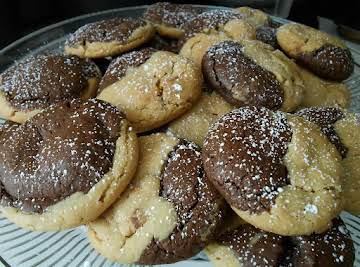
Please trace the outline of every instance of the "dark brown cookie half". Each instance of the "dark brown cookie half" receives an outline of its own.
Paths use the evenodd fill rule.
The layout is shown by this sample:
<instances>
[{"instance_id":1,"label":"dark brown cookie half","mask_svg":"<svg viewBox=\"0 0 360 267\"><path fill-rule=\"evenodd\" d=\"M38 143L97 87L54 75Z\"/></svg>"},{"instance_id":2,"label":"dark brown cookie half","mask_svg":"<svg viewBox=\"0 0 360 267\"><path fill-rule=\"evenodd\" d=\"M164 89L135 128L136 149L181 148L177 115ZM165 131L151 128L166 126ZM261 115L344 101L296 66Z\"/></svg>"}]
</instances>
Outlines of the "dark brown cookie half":
<instances>
[{"instance_id":1,"label":"dark brown cookie half","mask_svg":"<svg viewBox=\"0 0 360 267\"><path fill-rule=\"evenodd\" d=\"M101 74L95 64L90 61L74 56L68 56L52 54L32 56L14 65L1 74L0 83L0 91L4 93L7 100L14 107L21 110L42 109L47 107L55 103L62 101L81 97L85 90L88 89L88 79L93 78L100 80Z\"/></svg>"},{"instance_id":2,"label":"dark brown cookie half","mask_svg":"<svg viewBox=\"0 0 360 267\"><path fill-rule=\"evenodd\" d=\"M157 240L153 240L143 253L138 263L145 264L162 264L175 262L189 258L195 255L203 249L215 235L218 231L227 209L226 203L220 195L210 183L204 173L199 147L194 144L183 140L169 155L167 162L164 164L161 176L161 186L159 195L173 204L178 216L178 223L176 227L167 239L161 241Z\"/></svg>"},{"instance_id":3,"label":"dark brown cookie half","mask_svg":"<svg viewBox=\"0 0 360 267\"><path fill-rule=\"evenodd\" d=\"M112 19L104 20L91 23L85 25L79 28L79 29L69 36L65 43L66 46L75 46L79 44L82 44L98 42L110 42L115 41L121 44L126 44L128 41L128 39L132 34L138 28L146 25L146 22L140 19L132 18L114 18Z\"/></svg>"},{"instance_id":4,"label":"dark brown cookie half","mask_svg":"<svg viewBox=\"0 0 360 267\"><path fill-rule=\"evenodd\" d=\"M93 99L88 101L78 100L63 102L52 106L34 117L22 125L14 124L3 131L0 137L0 180L2 189L1 196L1 204L15 207L25 211L41 213L45 208L58 202L76 192L88 192L111 168L117 140L119 136L119 130L124 116L118 109L102 101Z\"/></svg>"},{"instance_id":5,"label":"dark brown cookie half","mask_svg":"<svg viewBox=\"0 0 360 267\"><path fill-rule=\"evenodd\" d=\"M354 69L354 63L349 49L345 49L328 44L327 44L314 51L307 53L302 54L296 59L299 63L309 69L314 73L323 78L336 81L341 81L347 79L352 73Z\"/></svg>"},{"instance_id":6,"label":"dark brown cookie half","mask_svg":"<svg viewBox=\"0 0 360 267\"><path fill-rule=\"evenodd\" d=\"M143 47L147 47L156 49L157 50L169 51L175 53L179 53L178 39L173 39L167 38L158 34L154 34L156 35L152 38L150 42L146 43Z\"/></svg>"},{"instance_id":7,"label":"dark brown cookie half","mask_svg":"<svg viewBox=\"0 0 360 267\"><path fill-rule=\"evenodd\" d=\"M204 78L208 84L212 87L228 102L234 105L239 106L249 105L262 106L275 110L279 108L283 103L284 93L279 82L274 74L261 67L250 58L243 53L243 46L237 42L231 41L224 41L213 46L207 51L203 58L202 63Z\"/></svg>"},{"instance_id":8,"label":"dark brown cookie half","mask_svg":"<svg viewBox=\"0 0 360 267\"><path fill-rule=\"evenodd\" d=\"M271 46L275 49L278 49L279 47L276 36L276 28L271 27L264 25L265 26L261 26L256 29L256 39L260 41L270 45Z\"/></svg>"},{"instance_id":9,"label":"dark brown cookie half","mask_svg":"<svg viewBox=\"0 0 360 267\"><path fill-rule=\"evenodd\" d=\"M288 144L291 140L292 135L292 131L283 113L273 113L264 107L244 107L233 111L225 115L211 127L205 139L202 156L203 156L204 168L208 177L230 205L240 210L258 214L264 211L269 211L282 187L288 184L287 170L282 160L287 151Z\"/></svg>"},{"instance_id":10,"label":"dark brown cookie half","mask_svg":"<svg viewBox=\"0 0 360 267\"><path fill-rule=\"evenodd\" d=\"M353 266L354 258L354 247L349 233L345 225L341 219L337 218L332 221L332 228L321 234L313 234L309 236L302 236L286 237L263 231L249 224L241 226L234 230L226 232L218 239L218 243L227 247L232 250L237 257L242 266L275 266L301 267L308 266L339 266L348 267Z\"/></svg>"},{"instance_id":11,"label":"dark brown cookie half","mask_svg":"<svg viewBox=\"0 0 360 267\"><path fill-rule=\"evenodd\" d=\"M122 55L116 58L111 62L106 71L99 85L98 91L99 93L104 89L110 85L118 81L125 76L128 69L137 67L146 62L156 50L151 48L145 48L133 51Z\"/></svg>"},{"instance_id":12,"label":"dark brown cookie half","mask_svg":"<svg viewBox=\"0 0 360 267\"><path fill-rule=\"evenodd\" d=\"M213 10L202 13L191 20L184 24L183 28L184 32L184 36L179 40L179 45L180 47L189 39L194 36L198 33L203 32L209 32L213 30L218 31L229 21L235 19L242 19L246 17L245 15L235 11L229 10L224 10L216 9L218 10Z\"/></svg>"},{"instance_id":13,"label":"dark brown cookie half","mask_svg":"<svg viewBox=\"0 0 360 267\"><path fill-rule=\"evenodd\" d=\"M183 24L192 19L203 11L199 8L195 8L194 6L186 4L178 4L167 2L159 2L154 4L150 5L144 14L144 18L148 20L153 23L162 24L176 28L182 28Z\"/></svg>"},{"instance_id":14,"label":"dark brown cookie half","mask_svg":"<svg viewBox=\"0 0 360 267\"><path fill-rule=\"evenodd\" d=\"M334 107L315 107L313 108L308 108L300 110L296 114L303 117L309 121L317 124L321 129L323 133L327 136L331 143L335 145L337 149L343 158L345 158L348 150L342 142L340 138L336 132L334 128L334 124L339 120L344 118L345 116L342 110L338 108Z\"/></svg>"}]
</instances>

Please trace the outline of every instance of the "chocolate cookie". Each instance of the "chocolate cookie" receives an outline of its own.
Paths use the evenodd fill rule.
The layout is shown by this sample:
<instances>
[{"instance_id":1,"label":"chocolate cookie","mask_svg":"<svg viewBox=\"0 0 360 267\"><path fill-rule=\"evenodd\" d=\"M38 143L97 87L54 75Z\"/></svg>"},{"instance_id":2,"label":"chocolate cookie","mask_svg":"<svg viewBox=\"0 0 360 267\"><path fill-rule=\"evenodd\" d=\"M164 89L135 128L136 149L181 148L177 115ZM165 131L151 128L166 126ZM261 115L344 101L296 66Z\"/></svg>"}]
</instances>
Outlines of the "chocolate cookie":
<instances>
[{"instance_id":1,"label":"chocolate cookie","mask_svg":"<svg viewBox=\"0 0 360 267\"><path fill-rule=\"evenodd\" d=\"M202 9L194 7L193 5L183 4L178 4L167 2L160 2L150 5L144 14L144 18L154 24L158 33L163 36L176 39L180 38L184 33L183 29L183 25L188 21L192 19L196 16L202 12Z\"/></svg>"},{"instance_id":2,"label":"chocolate cookie","mask_svg":"<svg viewBox=\"0 0 360 267\"><path fill-rule=\"evenodd\" d=\"M224 41L213 46L206 52L202 60L202 67L205 81L221 95L225 100L234 105L239 106L249 105L262 106L274 110L281 109L287 111L292 111L300 104L302 95L303 87L302 81L296 72L292 72L293 68L289 62L286 66L288 60L283 55L281 58L275 55L280 51L275 51L257 42L246 42L243 44L233 41Z\"/></svg>"},{"instance_id":3,"label":"chocolate cookie","mask_svg":"<svg viewBox=\"0 0 360 267\"><path fill-rule=\"evenodd\" d=\"M161 133L140 137L140 158L138 170L132 182L126 191L113 206L96 220L88 224L88 236L92 245L104 256L117 262L127 264L136 263L148 265L170 263L186 259L193 256L206 246L217 231L224 214L225 202L208 181L204 173L199 149L195 144Z\"/></svg>"},{"instance_id":4,"label":"chocolate cookie","mask_svg":"<svg viewBox=\"0 0 360 267\"><path fill-rule=\"evenodd\" d=\"M180 117L169 124L168 129L171 133L180 138L184 138L185 139L193 142L200 146L202 146L205 137L212 123L214 122L223 115L236 108L227 102L219 95L214 91L212 92L203 92L198 102L197 101L190 110Z\"/></svg>"},{"instance_id":5,"label":"chocolate cookie","mask_svg":"<svg viewBox=\"0 0 360 267\"><path fill-rule=\"evenodd\" d=\"M197 16L193 19L184 24L183 28L184 30L184 34L179 41L180 46L184 45L186 41L200 33L211 34L219 34L227 36L229 38L239 40L243 39L245 36L248 39L255 39L255 27L244 19L248 16L238 12L234 10L222 10L218 9L205 12Z\"/></svg>"},{"instance_id":6,"label":"chocolate cookie","mask_svg":"<svg viewBox=\"0 0 360 267\"><path fill-rule=\"evenodd\" d=\"M328 226L331 220L338 215L342 207L341 158L334 147L321 132L317 126L297 116L279 112L275 113L265 108L251 106L235 110L219 119L210 129L203 146L203 158L206 174L234 210L241 218L259 228L267 231L283 235L304 235L324 231Z\"/></svg>"},{"instance_id":7,"label":"chocolate cookie","mask_svg":"<svg viewBox=\"0 0 360 267\"><path fill-rule=\"evenodd\" d=\"M300 110L297 114L312 122L317 124L342 156L342 164L344 172L343 179L343 193L345 200L344 209L356 215L360 215L360 198L359 194L360 186L360 129L360 116L356 114L334 107L324 107L320 108L309 108Z\"/></svg>"},{"instance_id":8,"label":"chocolate cookie","mask_svg":"<svg viewBox=\"0 0 360 267\"><path fill-rule=\"evenodd\" d=\"M146 22L140 19L130 18L114 18L112 19L104 20L87 24L79 28L79 29L69 36L65 43L65 52L68 54L89 58L100 58L118 55L131 50L142 45L152 38L155 32L155 30L151 23Z\"/></svg>"},{"instance_id":9,"label":"chocolate cookie","mask_svg":"<svg viewBox=\"0 0 360 267\"><path fill-rule=\"evenodd\" d=\"M59 230L78 226L93 220L112 204L125 188L134 174L136 168L138 151L136 134L132 131L122 113L116 108L104 102L92 99L87 101L77 100L62 102L52 106L27 121L22 125L14 124L4 130L0 136L0 176L1 188L0 197L1 211L8 219L25 228L38 231Z\"/></svg>"},{"instance_id":10,"label":"chocolate cookie","mask_svg":"<svg viewBox=\"0 0 360 267\"><path fill-rule=\"evenodd\" d=\"M142 132L157 128L178 117L190 109L193 103L197 101L201 94L202 76L201 71L192 61L170 52L162 51L153 52L153 50L144 49L126 54L116 59L105 75L101 83L102 92L97 96L100 99L108 102L122 109L125 113L127 118L132 124L137 132ZM108 85L104 89L104 84ZM122 76L124 72L126 76Z\"/></svg>"},{"instance_id":11,"label":"chocolate cookie","mask_svg":"<svg viewBox=\"0 0 360 267\"><path fill-rule=\"evenodd\" d=\"M278 49L279 47L278 42L277 44L276 29L268 26L261 26L256 29L256 40L258 40L264 43L268 44L274 48L274 49Z\"/></svg>"},{"instance_id":12,"label":"chocolate cookie","mask_svg":"<svg viewBox=\"0 0 360 267\"><path fill-rule=\"evenodd\" d=\"M322 79L318 77L312 73L301 66L297 66L300 75L304 83L304 90L303 99L300 105L300 107L304 108L308 107L333 106L337 106L343 108L347 108L350 106L351 98L351 93L346 84Z\"/></svg>"},{"instance_id":13,"label":"chocolate cookie","mask_svg":"<svg viewBox=\"0 0 360 267\"><path fill-rule=\"evenodd\" d=\"M93 62L79 58L75 56L67 56L52 54L43 54L29 57L17 63L6 70L0 76L0 117L9 120L21 123L52 104L66 100L78 98L88 99L96 95L97 86L101 78L101 74L98 68Z\"/></svg>"},{"instance_id":14,"label":"chocolate cookie","mask_svg":"<svg viewBox=\"0 0 360 267\"><path fill-rule=\"evenodd\" d=\"M278 28L277 33L277 40L282 50L286 52L291 57L297 60L302 65L317 75L323 78L336 81L341 81L346 79L352 74L354 67L353 60L350 51L341 40L336 37L301 24L289 23Z\"/></svg>"},{"instance_id":15,"label":"chocolate cookie","mask_svg":"<svg viewBox=\"0 0 360 267\"><path fill-rule=\"evenodd\" d=\"M207 247L205 251L213 263L215 267L230 266L275 266L273 267L284 266L300 267L307 266L334 266L352 267L354 262L355 255L354 246L350 235L344 223L339 217L332 221L332 227L325 232L320 234L313 234L309 236L302 236L286 237L263 231L251 225L242 225L236 229L228 231L223 234L212 244Z\"/></svg>"}]
</instances>

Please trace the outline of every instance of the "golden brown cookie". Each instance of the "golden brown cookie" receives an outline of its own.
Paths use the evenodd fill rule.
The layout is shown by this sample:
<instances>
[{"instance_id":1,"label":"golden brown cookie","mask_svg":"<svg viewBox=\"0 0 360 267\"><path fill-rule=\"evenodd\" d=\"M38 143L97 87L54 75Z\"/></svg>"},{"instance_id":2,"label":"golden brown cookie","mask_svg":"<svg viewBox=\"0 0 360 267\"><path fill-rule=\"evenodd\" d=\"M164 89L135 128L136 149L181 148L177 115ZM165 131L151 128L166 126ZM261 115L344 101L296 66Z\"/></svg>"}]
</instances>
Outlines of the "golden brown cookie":
<instances>
[{"instance_id":1,"label":"golden brown cookie","mask_svg":"<svg viewBox=\"0 0 360 267\"><path fill-rule=\"evenodd\" d=\"M206 247L205 251L215 267L264 266L290 266L299 267L311 265L312 266L320 266L335 267L339 266L352 267L355 259L355 252L353 242L349 232L341 219L337 218L332 221L332 227L325 232L320 234L313 234L309 236L296 236L292 237L282 236L260 230L249 224L243 225L235 229L227 231L223 234L213 243Z\"/></svg>"},{"instance_id":2,"label":"golden brown cookie","mask_svg":"<svg viewBox=\"0 0 360 267\"><path fill-rule=\"evenodd\" d=\"M193 5L183 4L177 4L169 2L158 2L153 4L148 7L144 14L144 18L154 24L158 33L162 36L177 39L181 37L184 33L183 28L182 30L184 24L202 12L202 9L194 7Z\"/></svg>"},{"instance_id":3,"label":"golden brown cookie","mask_svg":"<svg viewBox=\"0 0 360 267\"><path fill-rule=\"evenodd\" d=\"M155 30L151 23L139 19L131 18L114 18L112 19L104 20L87 24L79 28L79 29L69 36L65 43L65 51L67 54L76 55L80 57L91 58L101 58L118 55L140 46L148 41L153 37Z\"/></svg>"},{"instance_id":4,"label":"golden brown cookie","mask_svg":"<svg viewBox=\"0 0 360 267\"><path fill-rule=\"evenodd\" d=\"M3 72L0 76L0 118L17 122L22 123L52 104L62 101L78 98L87 99L95 96L99 82L101 78L101 74L98 68L93 62L79 58L75 56L67 56L52 54L43 54L29 57L12 66Z\"/></svg>"},{"instance_id":5,"label":"golden brown cookie","mask_svg":"<svg viewBox=\"0 0 360 267\"><path fill-rule=\"evenodd\" d=\"M301 76L304 83L304 92L303 99L300 106L303 108L305 107L332 106L338 106L344 108L350 107L351 95L350 91L344 83L335 82L322 79L318 77L309 71L302 67L298 66L300 76Z\"/></svg>"},{"instance_id":6,"label":"golden brown cookie","mask_svg":"<svg viewBox=\"0 0 360 267\"><path fill-rule=\"evenodd\" d=\"M257 28L261 26L268 25L269 23L269 19L268 15L264 12L258 9L251 8L246 6L241 6L243 7L236 8L235 11L236 11L244 15L245 15L247 21L248 21Z\"/></svg>"},{"instance_id":7,"label":"golden brown cookie","mask_svg":"<svg viewBox=\"0 0 360 267\"><path fill-rule=\"evenodd\" d=\"M150 57L143 57L144 50L129 53L118 58L116 62L129 61L124 59L130 58L131 62L136 62L137 58L147 58L144 62L136 67L129 66L125 66L126 71L126 75L122 77L113 79L113 83L104 88L98 96L99 99L106 101L118 107L125 112L127 118L132 124L137 132L144 132L161 126L178 117L190 109L193 104L197 101L201 94L202 78L201 70L191 61L183 57L170 52L162 51L151 53ZM106 73L101 83L106 83ZM117 70L113 73L123 73ZM110 68L107 73L113 71ZM122 62L118 67L122 67Z\"/></svg>"},{"instance_id":8,"label":"golden brown cookie","mask_svg":"<svg viewBox=\"0 0 360 267\"><path fill-rule=\"evenodd\" d=\"M225 202L208 181L204 174L199 147L192 143L161 133L140 137L140 159L138 169L134 179L126 191L113 206L96 220L88 224L88 236L93 247L104 256L114 261L127 264L136 263L148 265L170 263L186 259L195 255L207 244L217 231L224 215Z\"/></svg>"},{"instance_id":9,"label":"golden brown cookie","mask_svg":"<svg viewBox=\"0 0 360 267\"><path fill-rule=\"evenodd\" d=\"M341 81L346 79L352 74L354 67L353 60L350 51L340 39L305 25L294 23L290 23L282 26L277 29L277 40L282 50L291 57L297 60L302 65L317 75L323 78L336 81Z\"/></svg>"},{"instance_id":10,"label":"golden brown cookie","mask_svg":"<svg viewBox=\"0 0 360 267\"><path fill-rule=\"evenodd\" d=\"M216 34L223 35L231 39L239 40L246 39L255 39L256 37L255 27L249 22L244 19L248 16L238 12L234 10L222 10L218 9L205 12L197 16L193 19L184 24L183 28L185 33L184 34L179 41L179 45L182 46L190 39L199 34Z\"/></svg>"},{"instance_id":11,"label":"golden brown cookie","mask_svg":"<svg viewBox=\"0 0 360 267\"><path fill-rule=\"evenodd\" d=\"M331 143L335 146L342 157L342 164L344 172L343 177L344 193L345 204L343 209L356 215L360 215L360 195L359 197L360 184L360 115L356 114L334 107L322 107L320 108L309 108L301 110L296 113L310 121L319 125L323 133L327 136Z\"/></svg>"},{"instance_id":12,"label":"golden brown cookie","mask_svg":"<svg viewBox=\"0 0 360 267\"><path fill-rule=\"evenodd\" d=\"M274 50L269 46L256 41L242 41L242 43L231 41L224 41L214 45L207 50L202 60L202 67L205 81L213 88L228 102L236 106L252 105L259 106L263 106L273 110L280 109L286 111L293 111L299 106L302 100L303 88L303 82L297 72L297 69L292 65L290 60L278 50Z\"/></svg>"},{"instance_id":13,"label":"golden brown cookie","mask_svg":"<svg viewBox=\"0 0 360 267\"><path fill-rule=\"evenodd\" d=\"M294 115L271 111L265 108L249 107L243 107L225 115L212 126L204 142L203 153L204 169L209 178L238 215L247 222L263 230L283 235L305 235L326 230L329 226L330 221L338 215L342 208L341 158L336 149L316 125Z\"/></svg>"},{"instance_id":14,"label":"golden brown cookie","mask_svg":"<svg viewBox=\"0 0 360 267\"><path fill-rule=\"evenodd\" d=\"M49 231L60 230L79 226L95 219L111 205L127 186L134 174L136 169L138 156L138 147L136 134L131 129L123 114L117 108L99 100L92 99L87 101L81 100L66 101L52 106L32 118L23 124L13 124L0 131L0 202L2 214L11 221L22 227L35 231Z\"/></svg>"},{"instance_id":15,"label":"golden brown cookie","mask_svg":"<svg viewBox=\"0 0 360 267\"><path fill-rule=\"evenodd\" d=\"M227 102L219 95L215 92L206 92L205 90L202 94L198 102L197 101L190 110L180 117L169 124L168 129L171 133L180 138L184 138L185 139L193 142L200 146L202 146L205 137L209 129L213 122L214 122L223 115L229 112L236 107Z\"/></svg>"}]
</instances>

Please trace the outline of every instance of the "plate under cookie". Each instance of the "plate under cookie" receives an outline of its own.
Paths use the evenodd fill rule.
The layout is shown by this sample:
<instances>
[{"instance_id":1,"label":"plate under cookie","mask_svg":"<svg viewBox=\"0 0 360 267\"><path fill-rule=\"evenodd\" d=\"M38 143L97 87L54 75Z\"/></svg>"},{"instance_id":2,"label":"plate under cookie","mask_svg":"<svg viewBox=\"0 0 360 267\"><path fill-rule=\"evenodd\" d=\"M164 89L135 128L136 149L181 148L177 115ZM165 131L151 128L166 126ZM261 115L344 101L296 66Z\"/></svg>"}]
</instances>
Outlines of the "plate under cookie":
<instances>
[{"instance_id":1,"label":"plate under cookie","mask_svg":"<svg viewBox=\"0 0 360 267\"><path fill-rule=\"evenodd\" d=\"M84 227L81 227L60 232L31 232L20 228L10 222L0 214L0 266L18 266L22 267L39 266L79 266L83 267L112 266L125 267L125 265L116 264L109 261L97 253L90 245L87 239ZM74 18L49 26L22 38L0 51L0 56L2 60L0 68L0 73L16 61L28 56L48 51L56 51L62 49L65 40L67 35L77 29L78 27L87 23L107 18L131 16L136 17L141 16L147 6L115 9L85 15ZM350 45L350 49L353 55L355 62L355 69L353 74L346 82L352 94L352 103L350 109L351 111L360 113L360 51ZM341 215L351 233L354 243L356 251L356 257L355 266L360 266L360 217L353 216L348 213L344 212ZM202 267L208 267L212 266L203 252L191 259L167 266L172 266L183 267L187 266ZM218 9L223 7L207 6L196 6L209 9ZM279 22L285 23L288 21L278 18L273 19ZM0 124L4 122L0 118Z\"/></svg>"}]
</instances>

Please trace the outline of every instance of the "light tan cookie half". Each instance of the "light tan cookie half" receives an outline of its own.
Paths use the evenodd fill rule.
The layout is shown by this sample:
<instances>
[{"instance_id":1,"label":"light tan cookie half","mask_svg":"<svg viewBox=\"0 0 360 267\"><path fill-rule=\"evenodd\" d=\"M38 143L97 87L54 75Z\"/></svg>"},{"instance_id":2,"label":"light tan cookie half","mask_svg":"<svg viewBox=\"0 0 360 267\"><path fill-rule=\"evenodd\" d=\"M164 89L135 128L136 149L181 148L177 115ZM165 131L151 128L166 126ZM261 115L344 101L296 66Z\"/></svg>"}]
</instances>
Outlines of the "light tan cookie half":
<instances>
[{"instance_id":1,"label":"light tan cookie half","mask_svg":"<svg viewBox=\"0 0 360 267\"><path fill-rule=\"evenodd\" d=\"M65 43L65 53L87 58L101 58L118 55L131 50L145 43L152 38L155 33L155 29L151 23L143 21L139 19L125 18L116 18L112 19L91 23L83 26L73 33L70 36Z\"/></svg>"},{"instance_id":2,"label":"light tan cookie half","mask_svg":"<svg viewBox=\"0 0 360 267\"><path fill-rule=\"evenodd\" d=\"M170 52L160 51L154 53L146 62L138 67L131 69L125 77L104 89L98 96L99 99L106 101L120 108L124 111L128 119L132 124L137 132L144 132L159 127L176 118L191 108L201 95L202 79L201 70L191 61L183 57Z\"/></svg>"},{"instance_id":3,"label":"light tan cookie half","mask_svg":"<svg viewBox=\"0 0 360 267\"><path fill-rule=\"evenodd\" d=\"M168 130L176 136L193 142L200 146L202 146L205 137L209 129L213 122L214 122L223 115L235 108L235 107L228 103L220 96L215 92L203 92L198 102L186 113L180 117L169 124Z\"/></svg>"},{"instance_id":4,"label":"light tan cookie half","mask_svg":"<svg viewBox=\"0 0 360 267\"><path fill-rule=\"evenodd\" d=\"M246 21L250 22L253 26L257 28L261 26L269 24L268 23L268 15L264 12L258 9L251 8L246 6L241 6L243 7L236 8L235 10L242 14L246 15Z\"/></svg>"},{"instance_id":5,"label":"light tan cookie half","mask_svg":"<svg viewBox=\"0 0 360 267\"><path fill-rule=\"evenodd\" d=\"M344 111L345 117L339 120L334 124L334 128L344 146L347 148L347 152L346 156L343 160L342 163L344 170L344 188L345 210L356 215L360 215L360 198L359 194L360 186L360 115L349 112Z\"/></svg>"},{"instance_id":6,"label":"light tan cookie half","mask_svg":"<svg viewBox=\"0 0 360 267\"><path fill-rule=\"evenodd\" d=\"M200 153L196 145L162 133L140 137L140 157L139 166L134 179L126 191L113 206L96 220L88 225L88 236L92 245L103 255L110 259L120 263L138 263L147 265L176 262L194 255L206 245L222 218L221 208L224 203L219 194L210 185L203 174Z\"/></svg>"},{"instance_id":7,"label":"light tan cookie half","mask_svg":"<svg viewBox=\"0 0 360 267\"><path fill-rule=\"evenodd\" d=\"M12 206L6 205L2 205L12 198L7 188L11 188L6 181L7 177L1 177L2 181L6 183L2 190L2 202L1 211L3 215L16 224L32 231L56 231L79 226L94 220L110 206L126 188L135 173L138 161L138 142L136 134L131 128L126 120L122 118L119 129L119 136L116 141L111 168L86 192L79 191L69 194L65 192L68 196L59 200L50 199L56 203L49 205L40 212L32 211L23 211L23 207L30 205L23 203L21 199L13 202ZM39 194L50 194L57 193L62 187L68 185L60 185L60 182L69 183L63 178L67 175L73 175L72 168L77 165L68 160L60 159L55 163L48 167L45 165L52 161L53 153L47 152L47 160L42 161L39 168L50 175L46 179L59 182L51 185L52 182L47 182L40 179L40 183L44 183L45 189ZM94 152L97 154L94 142L102 144L103 140L90 140L91 136L88 136L88 150L85 152L89 155L84 157L75 140L69 145L74 148L74 152L82 163L82 171L93 170L94 158L90 164L85 159ZM94 114L94 106L101 107L101 102L97 100L90 100L89 106L84 113L88 112ZM79 186L76 182L84 185L89 177L84 177L84 173L78 173L78 181L70 181L75 184L74 187ZM65 150L62 152L67 155L69 150L66 146L66 141L61 142L61 137L57 137L54 143L58 142L60 148ZM43 186L38 184L38 178L34 177L29 177L26 172L23 183L26 183L28 179L34 180L33 188L37 188ZM56 171L51 172L48 168L54 168L62 172ZM31 119L40 119L42 113ZM34 197L35 203L43 201ZM50 184L51 188L46 190L46 184ZM32 199L25 198L28 203ZM20 204L20 208L12 207ZM99 149L100 157L104 158ZM46 148L37 153L42 153ZM33 209L38 207L34 204ZM98 115L105 115L103 112ZM32 192L25 192L26 195ZM67 141L70 142L73 140L69 139ZM65 167L60 164L63 162ZM108 159L105 157L104 162Z\"/></svg>"},{"instance_id":8,"label":"light tan cookie half","mask_svg":"<svg viewBox=\"0 0 360 267\"><path fill-rule=\"evenodd\" d=\"M276 199L274 204L270 212L265 212L259 215L233 208L242 219L255 226L266 231L282 235L308 235L312 233L320 233L329 228L331 220L339 214L343 207L342 183L341 178L342 174L341 161L340 157L335 148L320 131L315 125L295 116L287 115L287 118L293 132L293 135L283 162L287 168L290 185L283 187Z\"/></svg>"},{"instance_id":9,"label":"light tan cookie half","mask_svg":"<svg viewBox=\"0 0 360 267\"><path fill-rule=\"evenodd\" d=\"M300 75L304 83L304 92L303 99L301 103L300 108L310 107L327 106L338 106L342 108L346 108L350 106L351 99L351 95L350 91L344 83L334 82L322 79L318 77L309 71L299 66L298 65Z\"/></svg>"}]
</instances>

